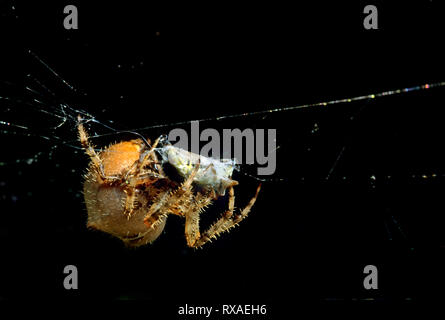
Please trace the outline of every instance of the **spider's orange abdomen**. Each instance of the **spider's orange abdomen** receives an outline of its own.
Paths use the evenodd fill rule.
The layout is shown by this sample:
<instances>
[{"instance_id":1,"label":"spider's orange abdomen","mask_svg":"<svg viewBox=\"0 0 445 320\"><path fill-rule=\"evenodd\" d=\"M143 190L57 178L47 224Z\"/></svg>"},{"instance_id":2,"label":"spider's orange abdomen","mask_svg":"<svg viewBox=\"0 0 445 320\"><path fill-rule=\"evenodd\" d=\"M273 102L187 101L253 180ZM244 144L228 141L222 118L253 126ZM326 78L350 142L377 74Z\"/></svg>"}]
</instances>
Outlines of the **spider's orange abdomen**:
<instances>
[{"instance_id":1,"label":"spider's orange abdomen","mask_svg":"<svg viewBox=\"0 0 445 320\"><path fill-rule=\"evenodd\" d=\"M134 163L139 160L141 149L142 140L131 140L122 142L112 145L103 151L100 155L102 162L104 172L105 176L116 176L121 174L129 170Z\"/></svg>"}]
</instances>

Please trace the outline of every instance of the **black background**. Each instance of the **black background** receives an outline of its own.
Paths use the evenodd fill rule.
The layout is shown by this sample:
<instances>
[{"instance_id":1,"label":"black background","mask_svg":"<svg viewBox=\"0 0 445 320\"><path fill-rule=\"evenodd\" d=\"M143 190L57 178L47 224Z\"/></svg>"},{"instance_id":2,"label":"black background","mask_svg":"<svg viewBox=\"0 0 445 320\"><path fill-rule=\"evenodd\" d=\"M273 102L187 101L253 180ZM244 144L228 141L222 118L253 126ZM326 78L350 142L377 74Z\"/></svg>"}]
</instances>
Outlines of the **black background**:
<instances>
[{"instance_id":1,"label":"black background","mask_svg":"<svg viewBox=\"0 0 445 320\"><path fill-rule=\"evenodd\" d=\"M443 9L436 1L393 4L374 3L379 10L379 30L363 29L364 3L295 5L222 3L184 5L128 2L113 4L82 1L28 4L7 0L1 7L2 56L2 94L16 99L2 102L2 120L27 125L32 136L20 136L14 128L4 126L2 133L2 160L8 164L1 167L0 299L37 299L92 300L141 299L144 306L173 315L181 304L266 304L273 318L309 301L325 305L350 303L373 304L444 298L444 202L443 108L444 90L440 88L353 103L201 123L201 128L276 128L278 133L277 172L273 178L285 178L283 182L266 181L249 218L239 227L198 251L186 247L182 220L171 216L163 235L151 245L135 250L126 249L117 239L85 229L86 212L82 198L82 175L89 160L77 147L74 113L60 129L48 130L61 122L23 103L30 95L22 88L32 82L28 74L45 84L57 98L40 88L45 104L40 108L48 110L62 102L94 115L98 120L119 129L134 129L160 124L339 99L444 80ZM242 208L253 194L258 181L238 174L237 206ZM63 268L70 263L79 268L79 290L70 292L63 288ZM63 6L75 3L79 11L79 30L63 29ZM379 289L368 291L363 288L363 268L371 263L379 269ZM44 153L32 165L14 162L57 145L50 157ZM31 50L76 89L71 90L27 51ZM204 225L217 218L226 204L222 198L209 213ZM100 147L131 136L116 134L93 141ZM174 127L135 130L153 139ZM109 133L102 125L93 123L87 128L94 133ZM245 167L246 173L255 174L255 168ZM53 137L50 141L37 137L41 135Z\"/></svg>"}]
</instances>

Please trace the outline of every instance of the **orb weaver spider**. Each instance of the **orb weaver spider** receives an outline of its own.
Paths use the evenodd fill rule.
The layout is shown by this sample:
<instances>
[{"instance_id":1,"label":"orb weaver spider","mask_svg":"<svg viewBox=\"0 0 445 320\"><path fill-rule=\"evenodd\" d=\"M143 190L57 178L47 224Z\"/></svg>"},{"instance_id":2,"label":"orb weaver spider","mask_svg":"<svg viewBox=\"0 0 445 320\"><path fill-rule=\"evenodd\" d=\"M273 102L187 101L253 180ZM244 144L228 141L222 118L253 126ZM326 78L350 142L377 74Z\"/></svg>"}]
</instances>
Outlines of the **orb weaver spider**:
<instances>
[{"instance_id":1,"label":"orb weaver spider","mask_svg":"<svg viewBox=\"0 0 445 320\"><path fill-rule=\"evenodd\" d=\"M198 248L222 233L230 230L246 218L257 198L261 185L257 187L255 195L238 214L234 214L235 195L233 187L239 183L231 178L235 163L231 160L217 160L192 153L163 142L164 146L157 148L161 141L160 137L150 146L149 140L137 139L113 144L97 153L89 140L80 115L78 121L79 140L90 160L83 187L88 216L87 227L108 233L120 239L128 246L135 247L150 243L159 237L165 226L167 215L172 214L185 218L185 238L189 247ZM224 195L227 189L229 197L228 208L217 221L201 234L199 225L200 215L218 197ZM184 179L180 183L169 178L163 170L163 166L167 161ZM162 156L161 162L157 157L156 152Z\"/></svg>"}]
</instances>

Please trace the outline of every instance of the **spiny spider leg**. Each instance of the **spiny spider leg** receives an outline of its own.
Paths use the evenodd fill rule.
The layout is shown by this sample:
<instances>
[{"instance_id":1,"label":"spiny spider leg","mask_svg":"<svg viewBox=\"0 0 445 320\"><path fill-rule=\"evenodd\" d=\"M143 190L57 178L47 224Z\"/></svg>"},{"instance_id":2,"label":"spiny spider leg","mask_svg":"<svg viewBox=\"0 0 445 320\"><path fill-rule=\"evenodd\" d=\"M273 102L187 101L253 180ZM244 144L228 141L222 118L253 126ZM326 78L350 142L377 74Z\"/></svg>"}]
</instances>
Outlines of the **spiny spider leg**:
<instances>
[{"instance_id":1,"label":"spiny spider leg","mask_svg":"<svg viewBox=\"0 0 445 320\"><path fill-rule=\"evenodd\" d=\"M200 215L205 207L209 205L214 197L214 195L211 196L199 193L193 198L195 203L185 214L185 220L186 218L185 227L185 235L187 243L189 247L194 247L196 242L201 238L199 223L200 219ZM229 208L227 212L230 212L230 216L233 212L234 208L234 194L232 186L229 190ZM212 190L213 194L215 192Z\"/></svg>"},{"instance_id":2,"label":"spiny spider leg","mask_svg":"<svg viewBox=\"0 0 445 320\"><path fill-rule=\"evenodd\" d=\"M150 149L146 154L142 160L143 161L138 161L136 167L129 178L126 186L124 190L126 194L126 199L125 204L124 215L126 215L128 219L130 218L135 206L136 192L136 187L140 182L139 176L141 170L146 164L154 153L154 151L159 141L159 137Z\"/></svg>"},{"instance_id":3,"label":"spiny spider leg","mask_svg":"<svg viewBox=\"0 0 445 320\"><path fill-rule=\"evenodd\" d=\"M105 175L103 171L103 167L102 162L98 154L94 151L94 146L90 143L88 135L82 123L82 119L80 115L78 115L78 127L79 139L83 148L88 156L89 156L93 164L93 166L96 170L99 176L104 180L106 179Z\"/></svg>"},{"instance_id":4,"label":"spiny spider leg","mask_svg":"<svg viewBox=\"0 0 445 320\"><path fill-rule=\"evenodd\" d=\"M171 213L183 215L183 211L182 208L184 205L192 200L192 191L191 189L194 178L198 171L200 167L200 160L198 162L193 170L187 179L173 192L167 192L160 195L153 204L150 208L147 214L144 219L145 224L150 227L154 227L161 216ZM171 210L171 208L174 208L178 206L178 210ZM166 213L166 207L169 210Z\"/></svg>"},{"instance_id":5,"label":"spiny spider leg","mask_svg":"<svg viewBox=\"0 0 445 320\"><path fill-rule=\"evenodd\" d=\"M186 215L186 233L188 229L192 233L186 236L189 246L197 248L200 247L223 232L225 232L239 224L244 218L246 218L251 208L254 204L261 188L261 183L257 189L254 197L249 202L246 207L242 210L240 214L233 216L235 196L233 187L229 187L229 202L228 209L217 222L201 235L199 235L199 211L189 211L189 215ZM187 223L189 224L187 229Z\"/></svg>"}]
</instances>

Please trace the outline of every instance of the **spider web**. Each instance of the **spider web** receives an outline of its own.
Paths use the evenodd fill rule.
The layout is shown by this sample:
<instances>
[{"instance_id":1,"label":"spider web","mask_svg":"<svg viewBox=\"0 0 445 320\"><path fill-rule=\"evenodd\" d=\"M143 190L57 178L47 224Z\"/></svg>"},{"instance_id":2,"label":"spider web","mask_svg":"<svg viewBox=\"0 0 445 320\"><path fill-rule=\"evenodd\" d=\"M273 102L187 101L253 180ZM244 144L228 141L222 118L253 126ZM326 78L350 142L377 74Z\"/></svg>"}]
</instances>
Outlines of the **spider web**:
<instances>
[{"instance_id":1,"label":"spider web","mask_svg":"<svg viewBox=\"0 0 445 320\"><path fill-rule=\"evenodd\" d=\"M62 161L57 155L60 149L77 154L84 153L77 140L77 116L81 116L88 127L95 132L89 137L94 141L104 139L108 141L118 141L125 137L133 138L133 135L141 135L154 132L164 134L168 129L180 127L187 128L192 122L207 123L217 125L229 120L254 118L261 122L268 122L275 114L303 112L307 110L318 112L328 109L340 108L339 113L353 123L359 117L365 108L372 107L374 100L397 99L416 95L422 99L423 92L431 92L435 96L443 94L445 82L426 83L408 87L389 90L344 98L297 105L269 106L263 110L218 115L210 117L158 123L140 127L120 128L115 124L116 120L100 120L93 114L64 101L41 79L30 73L26 73L24 83L20 84L4 81L2 88L5 95L0 96L3 117L0 121L2 135L23 139L27 148L13 150L25 153L19 157L14 153L4 153L0 166L6 168L13 166L29 166L37 164L42 160L55 162L55 166L60 167ZM79 90L58 74L51 66L32 51L28 49L27 57L45 79L65 89L65 94L88 99L88 95ZM350 132L333 155L329 166L324 168L324 173L317 178L321 181L327 181L333 176L348 147L347 143ZM420 180L435 179L444 176L443 170L423 172L418 170L406 173L408 178ZM319 135L321 129L318 121L309 119L309 123L304 129L306 138L310 139ZM269 182L277 182L295 178L294 174L287 178L285 172L282 177L262 178L252 174L241 172L254 179ZM370 175L367 183L375 189L376 175ZM37 143L37 151L31 152L29 140ZM304 174L297 175L299 182L304 184L307 179ZM378 177L387 182L391 179L391 174ZM283 160L279 153L282 145L277 145L278 159ZM305 152L309 152L312 146L305 144ZM348 176L339 176L339 180L347 180ZM284 159L288 167L290 159ZM77 173L79 169L72 169L72 173ZM243 165L243 170L248 169ZM24 119L23 114L28 115Z\"/></svg>"},{"instance_id":2,"label":"spider web","mask_svg":"<svg viewBox=\"0 0 445 320\"><path fill-rule=\"evenodd\" d=\"M176 121L163 117L156 119L158 112L150 114L154 118L137 127L132 127L130 121L118 122L107 115L108 111L104 99L92 108L97 99L91 97L93 92L84 92L71 83L71 79L59 75L59 71L52 67L51 61L47 61L25 46L25 51L20 43L17 51L11 50L11 56L4 58L5 63L18 53L22 60L16 58L23 66L20 72L13 70L16 74L4 80L1 87L0 98L2 105L2 117L0 123L3 135L16 137L31 138L39 144L46 143L48 147L34 151L28 150L19 150L23 155L4 154L4 159L0 159L0 166L21 165L30 165L37 162L43 157L52 159L55 152L61 148L69 148L77 153L81 150L76 137L77 116L81 115L95 132L90 137L100 145L101 138L106 138L108 143L130 136L129 133L148 135L152 138L165 133L169 129L177 127L185 128L194 121L215 126L233 121L229 126L234 127L245 119L254 119L254 123L264 123L268 126L282 127L277 115L301 116L314 111L314 118L307 117L306 124L302 126L302 130L280 137L278 152L285 147L289 139L294 139L301 133L304 139L310 140L320 134L320 124L317 120L319 114L331 109L354 122L369 105L375 100L391 101L397 104L405 97L416 96L422 97L423 92L437 91L440 96L445 82L416 82L404 87L391 86L372 92L362 90L359 94L324 99L314 98L311 102L276 106L268 104L260 106L253 104L242 112L218 112L207 117L183 114ZM17 5L14 0L4 3L6 24L17 24L28 18L24 12L17 13ZM347 144L341 143L332 157L332 161L320 177L328 181L333 175L347 148ZM117 69L129 71L143 67L144 59L134 60L126 65L114 65ZM412 178L434 178L443 174L440 172L411 173ZM123 94L118 94L120 106L126 103ZM346 142L355 132L351 131L343 138ZM305 152L311 149L310 142L304 146ZM110 100L114 105L108 108L116 108L116 101ZM304 173L297 178L304 181ZM277 155L277 159L290 157ZM332 124L340 118L333 117ZM391 175L385 175L386 180ZM172 119L174 114L169 114Z\"/></svg>"},{"instance_id":3,"label":"spider web","mask_svg":"<svg viewBox=\"0 0 445 320\"><path fill-rule=\"evenodd\" d=\"M407 95L429 90L438 91L436 95L444 90L445 82L427 83L407 87L332 100L290 106L270 107L264 110L227 114L210 117L153 124L140 127L119 129L115 127L114 120L100 120L92 114L84 110L62 101L43 81L31 73L27 73L23 85L4 81L2 87L4 95L0 96L0 100L3 106L2 111L3 117L0 121L2 135L37 139L48 145L46 150L40 150L29 156L8 158L0 162L0 166L21 165L31 165L36 163L43 157L51 159L58 148L70 148L76 153L83 150L79 145L76 133L79 114L84 122L102 132L91 134L90 139L109 137L117 139L123 134L137 135L154 130L164 132L169 129L179 127L186 127L194 122L204 123L209 122L222 122L233 119L258 118L262 121L276 113L296 112L308 109L313 110L329 108L334 108L338 105L354 105L355 111L349 120L354 121L360 114L366 105L374 100ZM76 96L88 97L86 93L82 93L63 78L44 61L29 49L27 55L38 65L44 69L39 71L46 77L52 77ZM330 178L343 155L347 146L342 145L327 173L326 180ZM424 179L433 178L444 174L435 172L427 174L412 174L413 178L420 177ZM318 134L320 127L316 121L310 127L310 135ZM27 119L22 117L24 113L28 115ZM34 115L40 121L35 121ZM372 181L376 177L371 177Z\"/></svg>"}]
</instances>

